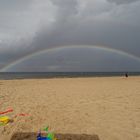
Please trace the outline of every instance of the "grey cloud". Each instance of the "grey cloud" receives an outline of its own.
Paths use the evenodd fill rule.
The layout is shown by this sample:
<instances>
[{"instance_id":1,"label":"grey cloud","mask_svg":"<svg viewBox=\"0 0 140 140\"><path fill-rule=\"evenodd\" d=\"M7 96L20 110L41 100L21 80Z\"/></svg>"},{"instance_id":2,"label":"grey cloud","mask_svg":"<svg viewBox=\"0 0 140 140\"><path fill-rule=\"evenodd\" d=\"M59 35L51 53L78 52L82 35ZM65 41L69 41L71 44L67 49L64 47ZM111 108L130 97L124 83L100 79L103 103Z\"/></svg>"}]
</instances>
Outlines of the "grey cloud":
<instances>
[{"instance_id":1,"label":"grey cloud","mask_svg":"<svg viewBox=\"0 0 140 140\"><path fill-rule=\"evenodd\" d=\"M0 1L0 7L1 5L0 12L0 21L1 19L0 26L0 40L4 41L8 41L14 40L16 41L21 39L22 38L26 38L33 37L35 33L40 27L40 26L44 24L49 25L53 19L53 15L55 12L55 11L52 6L50 0L45 1L43 0L37 1L39 0L24 0L26 1L20 0L15 0L11 1L5 0L7 1Z\"/></svg>"},{"instance_id":2,"label":"grey cloud","mask_svg":"<svg viewBox=\"0 0 140 140\"><path fill-rule=\"evenodd\" d=\"M87 48L89 49L83 48L76 48L74 49L66 48L62 50L54 50L48 53L47 52L38 56L39 57L34 57L28 60L27 60L20 64L10 69L10 71L33 71L33 70L37 72L48 71L54 71L52 72L60 71L58 72L67 71L122 71L127 71L129 68L129 71L138 71L140 68L140 62L134 60L130 60L128 57L116 54L117 53L113 53L101 51L95 49Z\"/></svg>"},{"instance_id":3,"label":"grey cloud","mask_svg":"<svg viewBox=\"0 0 140 140\"><path fill-rule=\"evenodd\" d=\"M57 13L55 21L56 20L55 28L60 28L58 26L60 25L58 24L63 24L64 22L68 22L70 21L72 16L75 16L78 12L78 8L77 10L78 4L77 0L52 0L51 3L52 1L53 5L57 7Z\"/></svg>"},{"instance_id":4,"label":"grey cloud","mask_svg":"<svg viewBox=\"0 0 140 140\"><path fill-rule=\"evenodd\" d=\"M77 8L76 8L78 4L77 0L70 0L72 1L66 0L54 0L50 1L55 5L58 6L60 14L61 13L62 14L66 14L71 15L69 14L73 13L77 12ZM63 13L64 12L66 13Z\"/></svg>"},{"instance_id":5,"label":"grey cloud","mask_svg":"<svg viewBox=\"0 0 140 140\"><path fill-rule=\"evenodd\" d=\"M17 12L17 10L20 11L18 10L23 10L29 6L33 0L9 0L11 1L7 0L0 0L0 9L1 11L5 11L8 12L9 11L10 13L11 10Z\"/></svg>"},{"instance_id":6,"label":"grey cloud","mask_svg":"<svg viewBox=\"0 0 140 140\"><path fill-rule=\"evenodd\" d=\"M136 5L132 5L118 6L108 2L105 0L95 0L94 2L91 0L83 1L85 0L51 0L52 4L57 14L53 17L54 21L48 27L45 25L40 27L40 29L35 31L36 32L35 36L31 39L20 40L20 42L15 44L11 43L9 47L6 46L6 44L0 47L0 54L1 58L0 62L0 67L3 67L4 63L1 62L5 61L5 65L22 57L34 52L45 49L59 46L76 45L101 45L131 53L140 57L140 42L139 38L140 34L140 22L139 15L140 9L139 11L140 2ZM55 69L59 70L65 67L65 71L71 68L67 65L72 65L75 67L74 61L71 63L67 61L67 64L62 64L62 67L57 66L57 62L52 65L47 63L49 69ZM133 65L134 67L134 62L130 60L132 63L126 68L130 69ZM41 64L40 68L46 69L42 66L44 65L41 60L37 62ZM81 9L80 5L82 2L85 4ZM86 67L90 69L90 63L88 63ZM119 60L118 65L124 65ZM37 67L37 66L34 62L32 66ZM46 18L46 13L43 14L44 18ZM101 66L105 68L105 64ZM100 61L101 65L104 62ZM60 53L61 56L65 54ZM49 63L53 62L51 59ZM96 6L98 8L92 8ZM7 48L9 49L1 49L3 48ZM80 54L83 56L85 54ZM111 62L109 63L113 66ZM94 66L98 67L97 65ZM83 68L84 66L80 67Z\"/></svg>"},{"instance_id":7,"label":"grey cloud","mask_svg":"<svg viewBox=\"0 0 140 140\"><path fill-rule=\"evenodd\" d=\"M109 2L113 2L119 5L121 4L125 4L132 3L140 0L108 0Z\"/></svg>"},{"instance_id":8,"label":"grey cloud","mask_svg":"<svg viewBox=\"0 0 140 140\"><path fill-rule=\"evenodd\" d=\"M116 13L111 11L107 13L109 15L104 15L100 17L100 13L97 17L90 13L90 18L87 18L87 16L78 17L74 18L74 16L70 18L68 16L69 22L56 22L50 31L51 32L47 32L47 30L41 30L34 39L34 41L32 45L36 48L34 49L39 49L50 48L54 46L71 45L75 44L82 45L102 45L129 52L139 56L139 49L138 44L140 44L140 42L139 38L140 34L139 25L140 21L137 17L137 15L140 11L138 7L131 7L132 11L130 11L126 9L122 9L121 13ZM123 14L125 14L125 18L124 16ZM40 46L39 48L37 47Z\"/></svg>"},{"instance_id":9,"label":"grey cloud","mask_svg":"<svg viewBox=\"0 0 140 140\"><path fill-rule=\"evenodd\" d=\"M31 3L32 5L32 0L24 0L26 1L20 0L0 0L0 21L1 19L0 24L0 39L4 40L7 39L11 39L9 38L13 39L15 35L19 32L19 33L23 31L20 27L20 26L18 25L23 24L19 22L24 22L24 18L26 13L30 7ZM22 25L23 29L25 25Z\"/></svg>"}]
</instances>

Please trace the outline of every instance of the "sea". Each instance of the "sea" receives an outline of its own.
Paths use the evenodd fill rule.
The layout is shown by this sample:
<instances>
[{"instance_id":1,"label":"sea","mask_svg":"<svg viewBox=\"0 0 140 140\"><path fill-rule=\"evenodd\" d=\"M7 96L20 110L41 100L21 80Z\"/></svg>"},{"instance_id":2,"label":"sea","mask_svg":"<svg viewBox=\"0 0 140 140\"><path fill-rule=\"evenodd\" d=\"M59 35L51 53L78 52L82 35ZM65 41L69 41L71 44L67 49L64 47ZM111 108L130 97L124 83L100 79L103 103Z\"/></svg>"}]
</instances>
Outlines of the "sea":
<instances>
[{"instance_id":1,"label":"sea","mask_svg":"<svg viewBox=\"0 0 140 140\"><path fill-rule=\"evenodd\" d=\"M0 79L3 80L20 79L40 79L57 78L68 78L85 77L108 77L119 76L123 76L121 77L125 76L125 72L0 72ZM140 76L140 72L128 72L128 76Z\"/></svg>"}]
</instances>

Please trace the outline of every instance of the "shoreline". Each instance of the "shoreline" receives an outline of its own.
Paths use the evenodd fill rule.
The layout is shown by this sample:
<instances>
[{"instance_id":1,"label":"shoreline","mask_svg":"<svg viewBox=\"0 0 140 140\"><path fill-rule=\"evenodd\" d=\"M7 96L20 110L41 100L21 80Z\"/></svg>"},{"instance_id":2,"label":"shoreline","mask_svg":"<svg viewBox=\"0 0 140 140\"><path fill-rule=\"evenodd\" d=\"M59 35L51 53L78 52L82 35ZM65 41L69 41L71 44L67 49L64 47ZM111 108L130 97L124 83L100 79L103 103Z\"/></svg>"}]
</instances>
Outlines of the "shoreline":
<instances>
[{"instance_id":1,"label":"shoreline","mask_svg":"<svg viewBox=\"0 0 140 140\"><path fill-rule=\"evenodd\" d=\"M68 78L95 78L93 77L99 78L99 77L103 78L112 77L125 77L125 72L46 72L40 73L42 72L33 72L35 73L27 72L16 72L18 73L14 72L14 73L12 72L8 72L10 73L0 73L0 80L11 80L16 79L14 80L27 79L55 79L59 78L63 79ZM140 76L140 72L128 72L128 76L131 77L136 76Z\"/></svg>"},{"instance_id":2,"label":"shoreline","mask_svg":"<svg viewBox=\"0 0 140 140\"><path fill-rule=\"evenodd\" d=\"M88 76L90 77L86 76L79 76L69 77L71 76L63 77L60 76L56 77L51 77L37 78L13 78L9 79L11 78L7 79L0 79L0 81L4 81L3 80L5 81L14 80L45 80L49 79L47 80L52 79L83 79L92 78L90 79L95 78L125 78L123 79L135 78L140 77L140 75L135 76L137 75L130 75L127 77L126 78L123 74L122 76Z\"/></svg>"}]
</instances>

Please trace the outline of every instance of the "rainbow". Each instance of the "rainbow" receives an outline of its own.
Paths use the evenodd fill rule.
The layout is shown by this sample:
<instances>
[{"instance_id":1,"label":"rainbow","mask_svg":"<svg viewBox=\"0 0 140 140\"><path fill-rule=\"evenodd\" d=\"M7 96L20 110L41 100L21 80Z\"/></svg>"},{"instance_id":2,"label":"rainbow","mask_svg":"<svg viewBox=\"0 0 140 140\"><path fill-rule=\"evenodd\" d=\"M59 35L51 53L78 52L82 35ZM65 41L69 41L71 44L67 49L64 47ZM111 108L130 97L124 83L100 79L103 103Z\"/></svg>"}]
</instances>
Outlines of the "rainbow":
<instances>
[{"instance_id":1,"label":"rainbow","mask_svg":"<svg viewBox=\"0 0 140 140\"><path fill-rule=\"evenodd\" d=\"M59 46L51 48L44 49L30 54L23 57L19 59L14 61L15 62L12 62L6 66L0 69L0 72L5 72L9 70L11 68L31 58L39 55L44 53L48 53L55 50L57 51L58 50L69 48L74 48L72 49L77 48L92 48L104 51L107 51L111 53L118 53L116 54L121 55L127 57L136 61L140 62L140 57L138 57L134 55L120 50L114 49L104 46L94 46L86 45L88 46L84 45L78 45L76 46Z\"/></svg>"}]
</instances>

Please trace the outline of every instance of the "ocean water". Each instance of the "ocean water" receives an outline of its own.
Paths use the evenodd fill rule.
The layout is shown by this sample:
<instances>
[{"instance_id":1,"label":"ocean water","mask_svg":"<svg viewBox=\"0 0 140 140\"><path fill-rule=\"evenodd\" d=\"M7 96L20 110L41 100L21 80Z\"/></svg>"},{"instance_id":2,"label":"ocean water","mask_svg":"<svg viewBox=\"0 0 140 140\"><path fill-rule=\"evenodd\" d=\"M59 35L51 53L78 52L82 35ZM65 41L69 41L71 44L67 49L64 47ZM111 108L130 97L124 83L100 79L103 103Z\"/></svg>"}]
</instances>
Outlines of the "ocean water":
<instances>
[{"instance_id":1,"label":"ocean water","mask_svg":"<svg viewBox=\"0 0 140 140\"><path fill-rule=\"evenodd\" d=\"M69 77L67 78L80 77L105 77L120 76L124 76L125 72L1 72L0 75L0 79L8 80L13 79L39 79L56 78L64 78ZM140 72L129 72L128 75L131 76L140 76Z\"/></svg>"}]
</instances>

